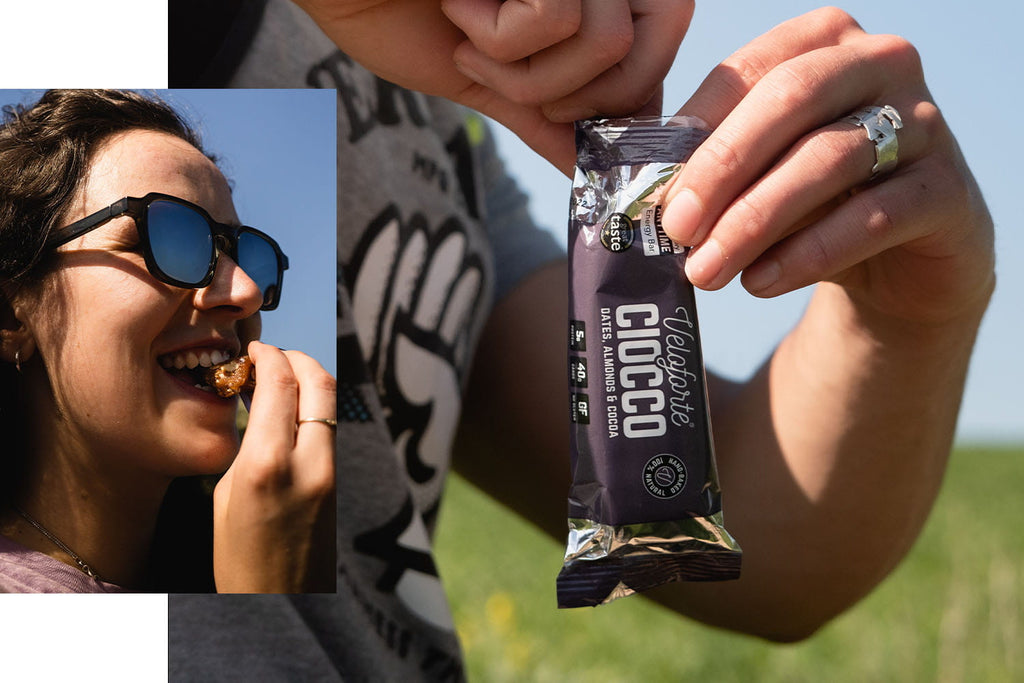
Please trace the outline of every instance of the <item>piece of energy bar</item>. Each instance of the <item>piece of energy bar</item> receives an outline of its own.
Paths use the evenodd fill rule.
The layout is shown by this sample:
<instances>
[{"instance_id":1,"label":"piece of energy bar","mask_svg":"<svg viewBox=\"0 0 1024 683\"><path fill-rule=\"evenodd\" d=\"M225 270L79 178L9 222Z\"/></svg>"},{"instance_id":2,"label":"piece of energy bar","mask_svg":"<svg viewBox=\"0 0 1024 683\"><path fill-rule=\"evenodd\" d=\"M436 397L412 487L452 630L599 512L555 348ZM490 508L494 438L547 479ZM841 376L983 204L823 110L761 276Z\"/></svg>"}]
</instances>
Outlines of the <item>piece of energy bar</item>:
<instances>
[{"instance_id":1,"label":"piece of energy bar","mask_svg":"<svg viewBox=\"0 0 1024 683\"><path fill-rule=\"evenodd\" d=\"M255 380L254 365L248 356L243 355L217 365L212 366L205 372L205 379L208 384L215 389L219 396L227 398L237 395L243 391L253 391L255 387Z\"/></svg>"}]
</instances>

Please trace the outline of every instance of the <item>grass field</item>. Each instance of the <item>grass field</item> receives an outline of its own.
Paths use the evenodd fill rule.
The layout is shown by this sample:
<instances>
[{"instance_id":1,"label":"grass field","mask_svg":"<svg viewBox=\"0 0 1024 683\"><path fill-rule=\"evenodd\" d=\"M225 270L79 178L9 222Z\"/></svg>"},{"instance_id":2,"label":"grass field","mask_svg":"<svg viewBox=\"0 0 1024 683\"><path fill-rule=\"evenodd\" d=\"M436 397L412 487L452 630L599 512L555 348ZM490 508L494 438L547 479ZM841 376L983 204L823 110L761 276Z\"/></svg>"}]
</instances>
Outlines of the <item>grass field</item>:
<instances>
[{"instance_id":1,"label":"grass field","mask_svg":"<svg viewBox=\"0 0 1024 683\"><path fill-rule=\"evenodd\" d=\"M810 682L845 683L922 681L987 683L1024 681L1024 532L1024 449L960 449L954 454L938 504L919 542L902 566L867 599L806 642L795 645L771 645L758 640L713 630L680 618L635 596L596 609L556 610L553 584L564 549L524 524L456 477L450 483L438 537L438 563L449 591L472 682L532 681L616 681Z\"/></svg>"}]
</instances>

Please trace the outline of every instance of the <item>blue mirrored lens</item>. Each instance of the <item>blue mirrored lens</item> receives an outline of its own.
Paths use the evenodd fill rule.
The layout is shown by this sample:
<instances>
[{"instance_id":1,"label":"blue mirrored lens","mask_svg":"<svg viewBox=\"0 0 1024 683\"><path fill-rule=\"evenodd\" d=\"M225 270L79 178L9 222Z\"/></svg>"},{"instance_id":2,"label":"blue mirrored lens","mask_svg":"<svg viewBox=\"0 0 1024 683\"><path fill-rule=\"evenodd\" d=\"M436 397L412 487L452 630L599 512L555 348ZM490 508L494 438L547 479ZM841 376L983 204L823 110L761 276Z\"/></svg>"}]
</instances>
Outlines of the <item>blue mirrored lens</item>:
<instances>
[{"instance_id":1,"label":"blue mirrored lens","mask_svg":"<svg viewBox=\"0 0 1024 683\"><path fill-rule=\"evenodd\" d=\"M201 283L209 270L213 249L213 238L208 222L191 208L173 202L158 200L148 206L147 222L150 244L156 265L169 277L190 285Z\"/></svg>"},{"instance_id":2,"label":"blue mirrored lens","mask_svg":"<svg viewBox=\"0 0 1024 683\"><path fill-rule=\"evenodd\" d=\"M272 245L263 237L255 233L242 231L238 236L237 249L237 262L240 268L256 283L264 297L264 304L268 304L276 295L278 276L278 262L277 255Z\"/></svg>"}]
</instances>

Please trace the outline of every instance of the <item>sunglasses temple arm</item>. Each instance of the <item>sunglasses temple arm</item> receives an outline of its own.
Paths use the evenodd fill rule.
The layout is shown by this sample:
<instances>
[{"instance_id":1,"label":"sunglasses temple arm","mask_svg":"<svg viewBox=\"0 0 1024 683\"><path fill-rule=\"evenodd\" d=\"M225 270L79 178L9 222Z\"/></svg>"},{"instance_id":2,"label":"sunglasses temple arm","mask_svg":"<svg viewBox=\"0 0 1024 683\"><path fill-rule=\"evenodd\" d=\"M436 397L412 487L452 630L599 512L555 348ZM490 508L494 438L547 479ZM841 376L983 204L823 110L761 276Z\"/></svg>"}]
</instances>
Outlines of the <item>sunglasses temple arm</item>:
<instances>
[{"instance_id":1,"label":"sunglasses temple arm","mask_svg":"<svg viewBox=\"0 0 1024 683\"><path fill-rule=\"evenodd\" d=\"M128 212L129 208L129 198L123 198L114 204L69 225L55 232L51 232L45 243L45 248L54 248L62 245L96 228L112 218Z\"/></svg>"}]
</instances>

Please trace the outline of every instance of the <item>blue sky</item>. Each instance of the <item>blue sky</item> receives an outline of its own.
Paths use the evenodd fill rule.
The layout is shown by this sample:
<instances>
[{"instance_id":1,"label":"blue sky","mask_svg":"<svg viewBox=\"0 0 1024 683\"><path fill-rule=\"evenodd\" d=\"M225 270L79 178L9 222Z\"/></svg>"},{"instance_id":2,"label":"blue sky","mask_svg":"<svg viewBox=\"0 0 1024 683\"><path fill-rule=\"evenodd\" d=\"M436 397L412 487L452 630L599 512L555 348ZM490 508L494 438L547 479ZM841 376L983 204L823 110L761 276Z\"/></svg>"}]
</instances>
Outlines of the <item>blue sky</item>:
<instances>
[{"instance_id":1,"label":"blue sky","mask_svg":"<svg viewBox=\"0 0 1024 683\"><path fill-rule=\"evenodd\" d=\"M1019 3L983 1L967 5L946 0L923 3L852 0L840 3L868 32L902 34L920 50L930 91L955 134L985 196L996 223L998 287L980 332L972 363L958 427L959 442L1024 442L1024 343L1024 231L1021 224L1021 159L1024 154L1024 126L1021 122L1024 52L1019 32L1024 23L1024 10ZM754 370L799 316L808 298L805 291L766 301L753 298L735 283L720 292L698 294L698 305L705 358L708 366L731 377L745 377ZM775 0L771 2L697 2L695 16L666 83L665 113L676 111L718 62L772 26L825 4L806 0ZM498 139L511 169L530 196L534 215L564 240L569 182L503 130Z\"/></svg>"}]
</instances>

